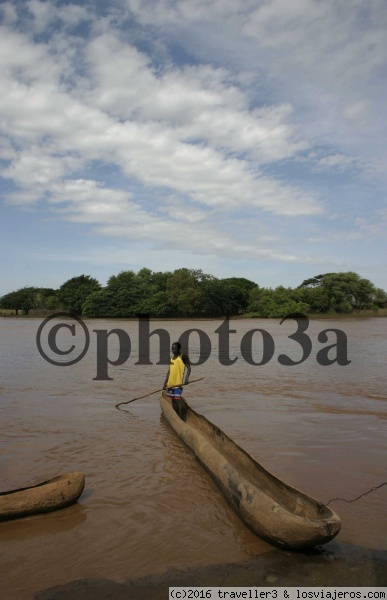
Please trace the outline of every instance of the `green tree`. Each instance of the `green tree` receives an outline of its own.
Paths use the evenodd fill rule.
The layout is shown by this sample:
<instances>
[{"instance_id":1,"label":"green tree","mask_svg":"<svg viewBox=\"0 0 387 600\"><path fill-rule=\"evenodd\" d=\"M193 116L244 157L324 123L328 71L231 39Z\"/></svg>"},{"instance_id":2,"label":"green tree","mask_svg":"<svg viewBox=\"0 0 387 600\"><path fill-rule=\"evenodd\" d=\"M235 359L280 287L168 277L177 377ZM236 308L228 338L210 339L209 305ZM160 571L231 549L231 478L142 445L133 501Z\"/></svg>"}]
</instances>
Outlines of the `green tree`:
<instances>
[{"instance_id":1,"label":"green tree","mask_svg":"<svg viewBox=\"0 0 387 600\"><path fill-rule=\"evenodd\" d=\"M136 315L142 315L157 316L161 317L173 314L172 307L168 304L167 287L167 280L171 273L154 272L146 268L142 268L137 274L137 294Z\"/></svg>"},{"instance_id":2,"label":"green tree","mask_svg":"<svg viewBox=\"0 0 387 600\"><path fill-rule=\"evenodd\" d=\"M107 290L113 293L113 296L110 296L112 309L111 310L110 316L119 317L133 317L135 316L139 299L139 294L137 282L137 276L135 272L131 270L127 270L109 278L107 286Z\"/></svg>"},{"instance_id":3,"label":"green tree","mask_svg":"<svg viewBox=\"0 0 387 600\"><path fill-rule=\"evenodd\" d=\"M82 315L86 317L113 317L120 316L115 299L116 295L111 291L106 289L102 289L89 294L82 306Z\"/></svg>"},{"instance_id":4,"label":"green tree","mask_svg":"<svg viewBox=\"0 0 387 600\"><path fill-rule=\"evenodd\" d=\"M350 312L355 309L357 310L371 308L375 305L376 288L368 279L362 278L357 274L353 272L341 272L337 273L328 273L306 280L301 284L300 288L320 288L326 291L330 304L329 309L338 312Z\"/></svg>"},{"instance_id":5,"label":"green tree","mask_svg":"<svg viewBox=\"0 0 387 600\"><path fill-rule=\"evenodd\" d=\"M268 318L282 318L293 313L298 313L307 314L308 306L292 288L287 288L280 286L274 289L260 288L258 286L250 291L250 299L249 310L254 316Z\"/></svg>"},{"instance_id":6,"label":"green tree","mask_svg":"<svg viewBox=\"0 0 387 600\"><path fill-rule=\"evenodd\" d=\"M18 314L18 312L21 308L21 305L20 300L18 295L18 291L14 291L7 294L1 297L0 302L0 308L10 310L15 310L16 314Z\"/></svg>"},{"instance_id":7,"label":"green tree","mask_svg":"<svg viewBox=\"0 0 387 600\"><path fill-rule=\"evenodd\" d=\"M57 308L58 308L59 301L57 295L49 295L45 300L45 308L49 310L54 310Z\"/></svg>"},{"instance_id":8,"label":"green tree","mask_svg":"<svg viewBox=\"0 0 387 600\"><path fill-rule=\"evenodd\" d=\"M167 279L172 274L168 273L153 272L149 269L143 268L137 274L132 271L124 271L116 276L112 276L108 281L107 290L114 294L110 296L111 306L111 316L129 317L133 317L141 315L160 316L167 316L173 312L168 304L167 295ZM90 311L89 305L87 310Z\"/></svg>"},{"instance_id":9,"label":"green tree","mask_svg":"<svg viewBox=\"0 0 387 600\"><path fill-rule=\"evenodd\" d=\"M387 302L387 292L380 288L375 288L374 296L373 299L374 303L378 308L382 308L386 306Z\"/></svg>"},{"instance_id":10,"label":"green tree","mask_svg":"<svg viewBox=\"0 0 387 600\"><path fill-rule=\"evenodd\" d=\"M82 307L89 295L96 291L100 290L101 286L97 280L87 275L82 275L80 276L74 277L64 283L59 289L58 296L60 301L64 306L66 310L76 314L82 314Z\"/></svg>"},{"instance_id":11,"label":"green tree","mask_svg":"<svg viewBox=\"0 0 387 600\"><path fill-rule=\"evenodd\" d=\"M166 290L168 303L174 316L181 316L188 317L200 313L200 308L201 291L200 284L203 278L208 278L200 271L183 268L174 271L167 280Z\"/></svg>"},{"instance_id":12,"label":"green tree","mask_svg":"<svg viewBox=\"0 0 387 600\"><path fill-rule=\"evenodd\" d=\"M107 284L107 288L112 291L118 291L124 288L129 290L133 288L136 280L136 273L131 270L127 270L119 273L118 275L114 275L110 277Z\"/></svg>"},{"instance_id":13,"label":"green tree","mask_svg":"<svg viewBox=\"0 0 387 600\"><path fill-rule=\"evenodd\" d=\"M54 293L54 290L47 288L40 288L29 286L31 287L25 287L5 295L0 300L0 308L14 310L17 315L20 309L26 314L32 309L46 308L46 302L48 295Z\"/></svg>"},{"instance_id":14,"label":"green tree","mask_svg":"<svg viewBox=\"0 0 387 600\"><path fill-rule=\"evenodd\" d=\"M33 306L30 308L37 309L48 309L47 303L48 305L48 298L54 298L56 293L54 289L50 288L34 288L34 292L32 294L32 302Z\"/></svg>"},{"instance_id":15,"label":"green tree","mask_svg":"<svg viewBox=\"0 0 387 600\"><path fill-rule=\"evenodd\" d=\"M258 285L252 281L245 278L239 277L233 277L229 278L226 278L221 281L231 286L234 291L239 290L240 295L238 303L238 308L234 314L238 314L246 312L247 308L249 304L250 296L250 292Z\"/></svg>"},{"instance_id":16,"label":"green tree","mask_svg":"<svg viewBox=\"0 0 387 600\"><path fill-rule=\"evenodd\" d=\"M248 303L245 292L239 285L232 282L232 279L226 279L220 280L215 278L202 280L200 287L201 291L200 302L201 313L207 316L217 317L237 315L245 311Z\"/></svg>"},{"instance_id":17,"label":"green tree","mask_svg":"<svg viewBox=\"0 0 387 600\"><path fill-rule=\"evenodd\" d=\"M320 286L321 287L312 287L298 288L293 292L298 292L299 298L303 302L307 305L307 314L320 314L328 312L330 308L330 298L327 290Z\"/></svg>"}]
</instances>

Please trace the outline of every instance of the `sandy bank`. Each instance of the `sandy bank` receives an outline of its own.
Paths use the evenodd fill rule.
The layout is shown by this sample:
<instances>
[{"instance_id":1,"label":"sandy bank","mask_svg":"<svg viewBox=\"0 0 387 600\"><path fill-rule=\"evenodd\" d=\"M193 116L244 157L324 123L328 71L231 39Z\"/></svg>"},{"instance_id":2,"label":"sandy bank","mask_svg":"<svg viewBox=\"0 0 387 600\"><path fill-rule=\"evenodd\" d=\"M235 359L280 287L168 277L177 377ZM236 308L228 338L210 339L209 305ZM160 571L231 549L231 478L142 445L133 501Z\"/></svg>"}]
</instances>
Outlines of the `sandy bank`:
<instances>
[{"instance_id":1,"label":"sandy bank","mask_svg":"<svg viewBox=\"0 0 387 600\"><path fill-rule=\"evenodd\" d=\"M68 584L41 591L34 595L35 600L167 600L169 586L211 586L222 587L233 586L237 587L248 586L277 587L290 586L325 587L360 586L381 587L387 585L387 552L375 551L333 542L329 547L306 552L293 553L277 550L238 564L217 565L180 571L173 569L159 575L152 575L133 580L118 582L106 579L80 580L69 582Z\"/></svg>"}]
</instances>

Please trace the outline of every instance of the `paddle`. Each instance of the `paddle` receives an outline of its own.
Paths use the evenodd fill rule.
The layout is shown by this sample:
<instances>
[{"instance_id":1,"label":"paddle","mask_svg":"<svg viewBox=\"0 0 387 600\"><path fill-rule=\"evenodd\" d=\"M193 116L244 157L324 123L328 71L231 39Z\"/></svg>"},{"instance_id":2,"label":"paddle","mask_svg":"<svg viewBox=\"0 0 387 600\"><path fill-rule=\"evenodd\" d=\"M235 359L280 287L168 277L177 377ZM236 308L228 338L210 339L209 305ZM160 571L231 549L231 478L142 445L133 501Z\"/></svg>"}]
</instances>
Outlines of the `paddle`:
<instances>
[{"instance_id":1,"label":"paddle","mask_svg":"<svg viewBox=\"0 0 387 600\"><path fill-rule=\"evenodd\" d=\"M137 400L145 398L156 393L164 390L166 388L163 388L156 390L139 397L134 398L125 402L122 402L115 405L115 407L120 411L119 406L133 402ZM172 386L175 387L183 387L192 383L198 382L204 379L204 377L197 379L188 381L187 383L183 383L177 386Z\"/></svg>"}]
</instances>

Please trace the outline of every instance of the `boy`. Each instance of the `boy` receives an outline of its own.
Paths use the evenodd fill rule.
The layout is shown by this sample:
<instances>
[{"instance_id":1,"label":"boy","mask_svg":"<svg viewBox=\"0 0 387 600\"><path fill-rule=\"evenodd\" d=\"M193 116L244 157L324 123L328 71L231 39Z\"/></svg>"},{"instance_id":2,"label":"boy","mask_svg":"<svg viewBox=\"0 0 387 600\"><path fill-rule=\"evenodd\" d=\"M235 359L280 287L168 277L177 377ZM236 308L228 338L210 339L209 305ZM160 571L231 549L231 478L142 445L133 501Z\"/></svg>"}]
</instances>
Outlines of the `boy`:
<instances>
[{"instance_id":1,"label":"boy","mask_svg":"<svg viewBox=\"0 0 387 600\"><path fill-rule=\"evenodd\" d=\"M172 405L175 411L184 422L186 419L186 409L182 395L182 387L178 387L183 383L188 383L189 377L191 372L191 368L188 356L181 352L181 344L178 342L173 343L171 348L173 356L170 359L170 364L163 388L167 390L167 396L172 399Z\"/></svg>"}]
</instances>

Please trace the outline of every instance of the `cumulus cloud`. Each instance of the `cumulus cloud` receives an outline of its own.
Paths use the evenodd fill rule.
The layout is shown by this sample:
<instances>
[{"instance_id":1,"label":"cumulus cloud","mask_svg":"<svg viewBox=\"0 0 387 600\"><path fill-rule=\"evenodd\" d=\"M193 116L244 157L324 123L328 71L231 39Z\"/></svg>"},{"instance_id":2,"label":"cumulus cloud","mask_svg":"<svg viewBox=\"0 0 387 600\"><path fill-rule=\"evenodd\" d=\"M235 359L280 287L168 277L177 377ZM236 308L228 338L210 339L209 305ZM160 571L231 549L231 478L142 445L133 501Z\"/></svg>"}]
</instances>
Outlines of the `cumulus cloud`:
<instances>
[{"instance_id":1,"label":"cumulus cloud","mask_svg":"<svg viewBox=\"0 0 387 600\"><path fill-rule=\"evenodd\" d=\"M58 219L85 224L96 235L150 242L157 248L165 247L165 234L171 226L185 228L181 246L188 254L266 258L282 261L319 261L319 256L298 245L307 219L325 218L338 209L321 185L312 185L315 174L382 177L386 169L382 158L371 146L369 131L376 131L374 113L378 101L377 86L364 86L374 79L387 48L382 32L384 17L380 0L366 6L356 0L343 20L342 8L334 1L296 0L213 2L209 4L201 0L123 0L99 13L93 6L29 0L15 5L7 1L0 6L3 22L0 31L0 114L1 120L0 175L8 185L4 200L16 206L46 206ZM381 148L384 124L372 139ZM271 243L270 233L281 230L283 236ZM313 244L322 236L305 236Z\"/></svg>"},{"instance_id":2,"label":"cumulus cloud","mask_svg":"<svg viewBox=\"0 0 387 600\"><path fill-rule=\"evenodd\" d=\"M121 38L118 32L100 33L85 39L75 56L69 47L60 55L57 49L65 44L64 35L56 30L55 41L37 43L29 34L4 26L1 35L2 77L0 108L3 119L3 133L11 142L13 149L1 171L3 177L14 182L16 191L7 195L8 201L20 204L44 199L50 203L65 203L64 214L85 223L107 218L106 227L100 226L99 231L127 235L156 235L159 224L168 213L178 221L179 213L169 210L167 198L160 203L165 209L155 222L152 210L128 205L132 216L130 225L138 225L136 214L144 220L134 234L121 221L121 201L127 192L100 185L97 180L69 179L95 161L118 166L129 181L145 187L151 193L161 189L179 195L196 216L190 223L202 221L207 213L212 220L208 230L214 231L216 211L237 211L244 207L285 215L318 213L320 209L314 195L263 174L258 166L295 155L307 145L294 135L294 128L286 122L292 107L285 104L252 109L246 96L226 70L204 65L155 69L149 57ZM35 31L41 31L63 17L63 9L34 0L26 3L35 20ZM218 241L213 239L212 246L220 249L227 243ZM84 13L73 9L74 19L83 19ZM75 61L80 61L85 69L77 71Z\"/></svg>"}]
</instances>

